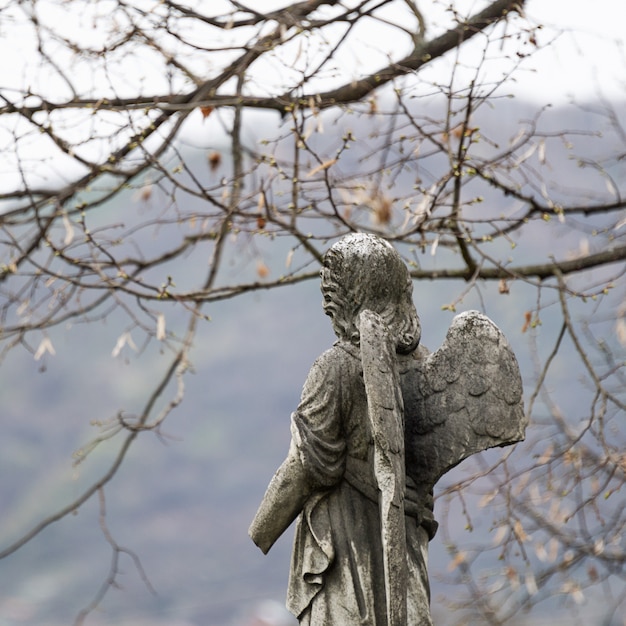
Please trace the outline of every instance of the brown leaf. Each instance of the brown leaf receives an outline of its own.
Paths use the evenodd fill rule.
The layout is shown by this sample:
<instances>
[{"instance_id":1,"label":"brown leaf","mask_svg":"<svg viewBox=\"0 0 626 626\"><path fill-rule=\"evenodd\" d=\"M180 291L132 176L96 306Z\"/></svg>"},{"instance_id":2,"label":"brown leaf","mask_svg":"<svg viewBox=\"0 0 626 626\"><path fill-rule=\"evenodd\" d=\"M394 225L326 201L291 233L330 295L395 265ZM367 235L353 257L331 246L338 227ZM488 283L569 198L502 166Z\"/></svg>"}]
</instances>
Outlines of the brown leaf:
<instances>
[{"instance_id":1,"label":"brown leaf","mask_svg":"<svg viewBox=\"0 0 626 626\"><path fill-rule=\"evenodd\" d=\"M210 106L201 106L199 108L202 115L203 119L205 119L211 114L214 109L214 107Z\"/></svg>"},{"instance_id":2,"label":"brown leaf","mask_svg":"<svg viewBox=\"0 0 626 626\"><path fill-rule=\"evenodd\" d=\"M516 569L510 565L505 568L505 574L514 588L519 588L519 577Z\"/></svg>"},{"instance_id":3,"label":"brown leaf","mask_svg":"<svg viewBox=\"0 0 626 626\"><path fill-rule=\"evenodd\" d=\"M216 151L212 151L207 157L210 169L213 172L217 170L221 164L222 157L220 153Z\"/></svg>"},{"instance_id":4,"label":"brown leaf","mask_svg":"<svg viewBox=\"0 0 626 626\"><path fill-rule=\"evenodd\" d=\"M148 202L152 195L153 187L151 183L146 183L139 191L139 199L143 202Z\"/></svg>"},{"instance_id":5,"label":"brown leaf","mask_svg":"<svg viewBox=\"0 0 626 626\"><path fill-rule=\"evenodd\" d=\"M498 287L500 295L501 294L509 294L510 292L510 288L507 280L502 278L499 282L499 287Z\"/></svg>"},{"instance_id":6,"label":"brown leaf","mask_svg":"<svg viewBox=\"0 0 626 626\"><path fill-rule=\"evenodd\" d=\"M378 202L376 202L374 209L374 216L376 223L381 224L387 224L391 221L392 215L392 202L389 198L385 197L381 197Z\"/></svg>"},{"instance_id":7,"label":"brown leaf","mask_svg":"<svg viewBox=\"0 0 626 626\"><path fill-rule=\"evenodd\" d=\"M257 263L257 275L262 279L269 277L270 271L267 265L261 260L260 259Z\"/></svg>"},{"instance_id":8,"label":"brown leaf","mask_svg":"<svg viewBox=\"0 0 626 626\"><path fill-rule=\"evenodd\" d=\"M454 128L453 128L451 132L453 137L459 139L464 136L465 132L465 128L463 124L459 124L459 125Z\"/></svg>"},{"instance_id":9,"label":"brown leaf","mask_svg":"<svg viewBox=\"0 0 626 626\"><path fill-rule=\"evenodd\" d=\"M532 321L532 314L529 310L524 313L524 324L521 330L522 334L526 332L530 326Z\"/></svg>"}]
</instances>

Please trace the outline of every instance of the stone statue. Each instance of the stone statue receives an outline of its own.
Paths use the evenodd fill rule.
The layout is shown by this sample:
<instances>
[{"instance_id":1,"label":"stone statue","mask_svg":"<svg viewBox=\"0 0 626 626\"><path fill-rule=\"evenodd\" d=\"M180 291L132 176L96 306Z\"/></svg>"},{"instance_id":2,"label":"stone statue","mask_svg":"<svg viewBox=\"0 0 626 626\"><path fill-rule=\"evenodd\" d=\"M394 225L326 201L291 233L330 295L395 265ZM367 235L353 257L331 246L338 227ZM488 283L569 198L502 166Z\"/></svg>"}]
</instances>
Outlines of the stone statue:
<instances>
[{"instance_id":1,"label":"stone statue","mask_svg":"<svg viewBox=\"0 0 626 626\"><path fill-rule=\"evenodd\" d=\"M523 409L521 379L517 362L502 332L485 316L474 311L455 316L443 345L433 354L420 345L420 323L412 298L412 282L406 266L394 248L382 238L367 234L350 234L333 245L325 255L321 277L324 312L330 316L338 341L314 362L304 386L300 404L291 419L291 445L286 459L276 472L250 528L250 536L265 554L297 516L297 521L286 607L306 626L431 626L426 548L438 529L433 513L433 487L441 476L468 456L491 447L508 445L523 439L526 424Z\"/></svg>"}]
</instances>

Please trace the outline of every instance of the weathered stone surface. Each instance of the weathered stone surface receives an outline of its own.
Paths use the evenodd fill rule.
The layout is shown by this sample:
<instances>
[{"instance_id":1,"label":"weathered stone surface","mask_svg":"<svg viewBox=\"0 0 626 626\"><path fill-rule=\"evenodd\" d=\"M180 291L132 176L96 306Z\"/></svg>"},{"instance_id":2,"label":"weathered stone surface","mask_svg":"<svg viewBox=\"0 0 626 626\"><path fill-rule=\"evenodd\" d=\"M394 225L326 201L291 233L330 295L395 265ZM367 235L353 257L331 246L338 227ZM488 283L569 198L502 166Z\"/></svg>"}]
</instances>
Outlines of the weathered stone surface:
<instances>
[{"instance_id":1,"label":"weathered stone surface","mask_svg":"<svg viewBox=\"0 0 626 626\"><path fill-rule=\"evenodd\" d=\"M516 359L500 330L486 316L474 311L455 316L442 347L431 354L420 345L420 323L412 301L412 285L408 270L392 246L374 235L354 234L343 238L328 250L321 273L324 311L330 316L338 341L313 364L291 423L292 441L287 457L273 478L248 533L265 553L297 517L287 604L302 624L313 626L349 625L396 626L430 626L427 548L438 527L433 515L432 490L439 477L471 454L491 447L507 445L523 439L526 426L522 403L522 384Z\"/></svg>"}]
</instances>

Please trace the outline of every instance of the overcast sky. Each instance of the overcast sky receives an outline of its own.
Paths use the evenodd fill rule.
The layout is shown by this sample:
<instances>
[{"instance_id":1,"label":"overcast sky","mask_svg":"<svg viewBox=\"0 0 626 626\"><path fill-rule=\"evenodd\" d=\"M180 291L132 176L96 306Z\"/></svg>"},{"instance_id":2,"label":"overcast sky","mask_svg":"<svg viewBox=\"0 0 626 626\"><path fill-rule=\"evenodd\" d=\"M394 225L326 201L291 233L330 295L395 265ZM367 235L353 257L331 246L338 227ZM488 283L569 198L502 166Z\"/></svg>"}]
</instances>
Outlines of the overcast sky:
<instances>
[{"instance_id":1,"label":"overcast sky","mask_svg":"<svg viewBox=\"0 0 626 626\"><path fill-rule=\"evenodd\" d=\"M528 41L514 39L508 54L515 59L518 50L530 52L513 80L505 80L506 92L536 102L540 105L587 101L598 96L623 99L626 95L626 62L624 25L626 21L626 0L528 0L525 9L530 22L544 25L536 36L541 48L538 52ZM5 59L0 76L0 92L15 102L23 90L30 89L53 100L61 101L71 97L64 80L40 63L32 25L21 26L10 18L20 12L2 12L4 1L0 0L0 58ZM336 81L334 86L385 66L391 58L398 59L409 53L413 44L408 36L377 22L364 20L363 30L358 33L359 44L347 46L335 60L336 70L325 73ZM108 14L102 14L101 3L87 4L84 14L75 10L75 6L50 0L36 5L44 21L52 30L95 45L111 26ZM314 66L315 46L310 43L306 54L294 53L294 48L284 50L282 59L269 57L259 61L248 88L256 94L279 92L288 84L297 84L290 79L290 59L300 58L300 62ZM123 58L116 74L115 96L133 96L139 84L144 94L161 93L167 81L161 64L141 61L134 57ZM480 80L501 81L505 65L498 60L483 66L472 61L472 51L480 50L481 40L479 36L463 46L459 60L467 66L467 77L458 70L456 88L462 88L476 77L476 67L481 66ZM67 54L53 60L65 68L71 66L72 78L85 95L93 95L90 86L100 95L102 85L107 86L108 75L100 81L92 65L75 63ZM429 36L435 36L452 25L446 3L429 0L417 0L430 18ZM453 52L420 71L420 77L435 83L448 81L450 73L445 71L456 61ZM2 190L20 183L15 157L10 149L0 160L0 172L3 176ZM35 159L41 164L42 146L41 137L34 133L28 140L20 141L21 159ZM0 143L8 147L26 122L10 118L0 126ZM485 0L455 0L455 6L463 15L471 15L485 5ZM288 0L247 0L258 9L267 10L288 4ZM65 130L66 138L83 131L92 133L90 117L86 126L69 125ZM385 18L398 21L398 11L403 5L399 3L386 8ZM309 90L323 90L330 87L325 77L309 85ZM200 71L207 72L205 56L198 60L192 55L185 58L185 62L200 63ZM215 0L209 4L214 15L220 7L231 7L225 0ZM100 11L102 19L96 26L88 11ZM516 20L505 33L515 35L521 22ZM189 121L197 126L203 122L198 115ZM492 57L500 59L503 51L495 49ZM70 162L65 171L69 174L76 164ZM411 17L405 10L400 21ZM226 31L221 35L228 38L233 31ZM292 44L297 51L299 41Z\"/></svg>"},{"instance_id":2,"label":"overcast sky","mask_svg":"<svg viewBox=\"0 0 626 626\"><path fill-rule=\"evenodd\" d=\"M567 99L571 96L585 97L601 90L605 96L625 95L626 91L626 56L624 52L626 13L626 1L620 0L527 0L526 13L530 20L545 25L537 38L542 45L552 40L560 29L564 33L546 49L532 56L527 67L534 70L518 76L518 91L529 97ZM24 64L37 67L36 54L36 45L32 44L32 29L21 30L9 19L2 20L0 15L0 53L3 59L11 59L11 63L4 63L0 79L0 88L21 83L23 88L25 79ZM73 39L94 45L99 41L98 33L92 29L89 13L67 12L68 5L44 1L36 7L48 25L57 31L71 33ZM384 38L384 26L379 23L370 23L371 35L366 35L372 57L367 59L367 52L357 60L355 71L370 72L377 66L384 64L385 55L401 56L410 49L409 42L400 40L396 29L390 30ZM436 34L450 25L450 15L445 9L448 3L418 0L417 4L430 19L430 35ZM455 0L455 6L461 14L470 15L485 5L485 0ZM288 4L288 0L257 0L249 3L259 10L267 10ZM220 7L225 9L231 5L223 0L215 0L210 3L211 14L217 14ZM46 5L60 7L55 11L45 11ZM39 82L48 78L45 74L36 77ZM386 16L392 17L393 9L386 9ZM377 48L381 56L373 62ZM342 66L342 71L350 72L351 68ZM397 11L401 4L391 5ZM0 0L0 12L4 2ZM514 25L509 32L514 32Z\"/></svg>"},{"instance_id":3,"label":"overcast sky","mask_svg":"<svg viewBox=\"0 0 626 626\"><path fill-rule=\"evenodd\" d=\"M600 91L607 97L624 97L626 93L626 60L624 46L625 42L626 4L625 0L529 0L527 4L527 15L556 30L561 29L565 32L554 44L533 59L533 63L541 75L542 98L549 96L567 100L571 95L581 98L592 96Z\"/></svg>"}]
</instances>

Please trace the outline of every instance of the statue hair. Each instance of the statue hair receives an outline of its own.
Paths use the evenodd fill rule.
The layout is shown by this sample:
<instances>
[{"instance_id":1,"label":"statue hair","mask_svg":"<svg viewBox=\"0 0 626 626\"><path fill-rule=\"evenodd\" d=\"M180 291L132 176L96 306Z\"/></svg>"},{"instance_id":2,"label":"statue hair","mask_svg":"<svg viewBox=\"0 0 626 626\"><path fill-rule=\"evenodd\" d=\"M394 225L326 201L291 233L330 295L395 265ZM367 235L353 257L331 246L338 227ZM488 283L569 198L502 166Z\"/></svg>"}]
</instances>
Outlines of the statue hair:
<instances>
[{"instance_id":1,"label":"statue hair","mask_svg":"<svg viewBox=\"0 0 626 626\"><path fill-rule=\"evenodd\" d=\"M370 310L381 316L395 342L397 352L404 354L412 352L419 345L421 329L418 315L412 300L413 285L407 267L396 250L384 239L371 234L355 233L338 240L325 254L321 274L321 289L324 299L323 306L325 313L331 317L334 331L339 338L358 345L360 340L358 317L362 310Z\"/></svg>"}]
</instances>

